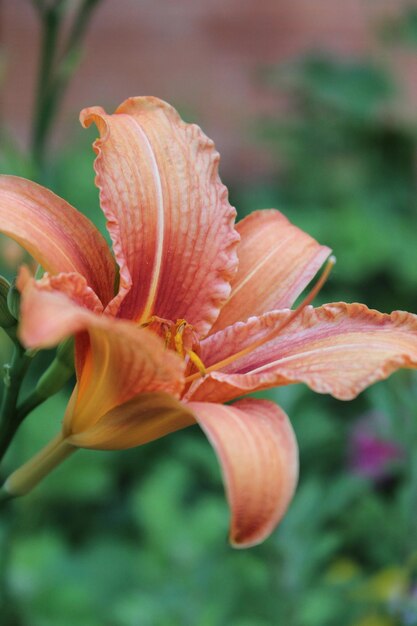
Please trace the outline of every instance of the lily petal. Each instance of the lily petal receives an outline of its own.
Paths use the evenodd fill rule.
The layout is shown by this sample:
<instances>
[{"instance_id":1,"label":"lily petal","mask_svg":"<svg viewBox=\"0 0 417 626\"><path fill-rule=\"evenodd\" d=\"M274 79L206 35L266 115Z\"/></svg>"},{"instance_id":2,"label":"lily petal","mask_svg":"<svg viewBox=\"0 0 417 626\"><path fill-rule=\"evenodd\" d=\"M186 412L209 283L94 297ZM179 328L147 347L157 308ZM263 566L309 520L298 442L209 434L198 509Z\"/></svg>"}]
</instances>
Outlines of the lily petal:
<instances>
[{"instance_id":1,"label":"lily petal","mask_svg":"<svg viewBox=\"0 0 417 626\"><path fill-rule=\"evenodd\" d=\"M308 307L275 338L245 356L239 358L220 371L214 371L204 379L194 382L187 394L187 399L223 402L243 394L274 386L303 382L319 393L328 393L341 400L351 400L371 384L385 378L401 367L417 367L417 316L397 310L389 315L372 310L361 304L334 303L315 309ZM273 328L281 326L290 315L290 311L275 311L261 317L249 319L247 323L238 323L205 339L201 345L201 356L207 368L231 354L236 353L263 337L267 337Z\"/></svg>"},{"instance_id":2,"label":"lily petal","mask_svg":"<svg viewBox=\"0 0 417 626\"><path fill-rule=\"evenodd\" d=\"M70 273L62 273L54 276L44 275L41 280L35 281L29 272L26 266L21 266L17 281L17 286L22 295L21 302L21 321L19 327L19 335L23 344L28 347L54 347L67 336L78 334L75 343L75 364L77 372L81 372L89 345L88 335L81 332L85 327L85 320L83 312L87 309L99 315L103 312L103 306L95 293L87 284L86 279L78 274ZM38 296L41 291L43 296Z\"/></svg>"},{"instance_id":3,"label":"lily petal","mask_svg":"<svg viewBox=\"0 0 417 626\"><path fill-rule=\"evenodd\" d=\"M35 281L26 267L21 266L17 280L17 286L21 294L19 336L23 344L29 348L51 348L55 346L65 338L84 330L88 319L88 311L98 314L103 313L103 306L93 290L89 287L84 277L74 273L63 273L53 276L47 274L40 280Z\"/></svg>"},{"instance_id":4,"label":"lily petal","mask_svg":"<svg viewBox=\"0 0 417 626\"><path fill-rule=\"evenodd\" d=\"M235 547L248 547L260 543L271 533L285 513L293 495L298 477L298 453L296 439L287 416L278 406L269 401L248 399L236 402L233 406L224 406L217 404L192 402L189 406L216 451L222 469L226 491L231 511L231 521L230 540Z\"/></svg>"},{"instance_id":5,"label":"lily petal","mask_svg":"<svg viewBox=\"0 0 417 626\"><path fill-rule=\"evenodd\" d=\"M211 332L213 333L234 323L277 309L291 308L295 300L313 278L331 251L328 247L322 246L310 236L292 224L277 210L270 209L253 212L235 226L242 238L238 247L239 267L236 275L232 282L232 293L224 306Z\"/></svg>"},{"instance_id":6,"label":"lily petal","mask_svg":"<svg viewBox=\"0 0 417 626\"><path fill-rule=\"evenodd\" d=\"M97 294L105 306L113 296L115 277L115 264L109 249L103 237L92 223L68 203L50 191L37 184L19 177L9 176L0 176L0 231L14 239L30 253L45 270L54 274L61 272L76 272L84 276L88 284Z\"/></svg>"},{"instance_id":7,"label":"lily petal","mask_svg":"<svg viewBox=\"0 0 417 626\"><path fill-rule=\"evenodd\" d=\"M93 144L97 155L95 166L102 208L108 220L108 227L114 246L115 255L120 267L120 292L109 309L113 315L121 305L120 316L145 323L153 315L172 320L185 319L201 334L206 334L216 318L220 308L229 296L231 279L237 267L236 245L239 238L234 228L235 211L228 202L227 193L218 176L218 155L213 144L196 125L185 124L173 108L155 97L129 98L110 116L100 107L86 108L80 115L84 127L96 122L101 137Z\"/></svg>"},{"instance_id":8,"label":"lily petal","mask_svg":"<svg viewBox=\"0 0 417 626\"><path fill-rule=\"evenodd\" d=\"M88 286L87 281L84 276L76 273L63 273L52 275L45 273L41 279L35 280L25 264L19 268L18 276L16 282L17 287L22 294L25 293L25 298L22 305L27 316L31 313L36 314L37 311L32 307L31 297L38 291L57 293L61 293L65 295L75 303L96 313L103 313L103 305L92 288Z\"/></svg>"},{"instance_id":9,"label":"lily petal","mask_svg":"<svg viewBox=\"0 0 417 626\"><path fill-rule=\"evenodd\" d=\"M91 349L80 377L74 408L66 414L64 428L72 433L81 432L92 426L106 413L118 406L127 402L140 393L151 392L166 392L179 399L184 384L183 379L184 362L172 351L165 350L162 340L149 331L138 328L132 323L105 317L97 318L88 327Z\"/></svg>"},{"instance_id":10,"label":"lily petal","mask_svg":"<svg viewBox=\"0 0 417 626\"><path fill-rule=\"evenodd\" d=\"M184 363L174 352L165 350L163 341L152 333L129 322L94 313L80 306L62 293L43 290L35 283L23 291L20 337L26 347L50 347L71 334L87 331L89 341L82 360L77 369L78 383L65 418L65 431L67 435L82 431L96 423L107 412L143 392L167 392L178 398L183 387L183 375Z\"/></svg>"},{"instance_id":11,"label":"lily petal","mask_svg":"<svg viewBox=\"0 0 417 626\"><path fill-rule=\"evenodd\" d=\"M70 436L67 441L74 446L104 450L126 449L139 446L178 430L196 423L193 415L188 408L173 397L165 393L142 393L127 402L116 407L101 417L94 426L86 430Z\"/></svg>"}]
</instances>

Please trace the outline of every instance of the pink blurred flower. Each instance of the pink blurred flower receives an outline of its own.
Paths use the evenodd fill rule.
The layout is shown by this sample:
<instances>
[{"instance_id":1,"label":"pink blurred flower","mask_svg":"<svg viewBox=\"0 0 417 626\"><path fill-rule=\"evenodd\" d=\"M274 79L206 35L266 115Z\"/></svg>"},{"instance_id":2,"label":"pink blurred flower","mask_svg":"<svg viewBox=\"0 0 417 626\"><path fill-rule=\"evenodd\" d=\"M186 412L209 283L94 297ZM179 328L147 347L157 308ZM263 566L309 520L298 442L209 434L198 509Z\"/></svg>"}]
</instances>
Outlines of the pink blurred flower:
<instances>
[{"instance_id":1,"label":"pink blurred flower","mask_svg":"<svg viewBox=\"0 0 417 626\"><path fill-rule=\"evenodd\" d=\"M353 431L350 444L350 467L355 474L377 481L388 477L393 463L404 459L404 449L398 443L382 437L378 433L378 421L381 419L379 414L372 413L362 419Z\"/></svg>"}]
</instances>

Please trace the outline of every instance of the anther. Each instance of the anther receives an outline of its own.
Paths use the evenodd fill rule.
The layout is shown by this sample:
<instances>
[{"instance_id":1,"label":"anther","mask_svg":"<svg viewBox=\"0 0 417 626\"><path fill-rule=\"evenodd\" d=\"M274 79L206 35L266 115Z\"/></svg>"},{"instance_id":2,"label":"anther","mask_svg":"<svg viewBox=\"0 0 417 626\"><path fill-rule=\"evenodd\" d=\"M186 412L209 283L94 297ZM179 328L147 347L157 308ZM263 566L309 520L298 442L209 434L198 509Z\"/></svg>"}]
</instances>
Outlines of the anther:
<instances>
[{"instance_id":1,"label":"anther","mask_svg":"<svg viewBox=\"0 0 417 626\"><path fill-rule=\"evenodd\" d=\"M184 320L178 320L176 324L176 332L174 338L175 348L179 355L184 359L184 352L183 333L188 323Z\"/></svg>"}]
</instances>

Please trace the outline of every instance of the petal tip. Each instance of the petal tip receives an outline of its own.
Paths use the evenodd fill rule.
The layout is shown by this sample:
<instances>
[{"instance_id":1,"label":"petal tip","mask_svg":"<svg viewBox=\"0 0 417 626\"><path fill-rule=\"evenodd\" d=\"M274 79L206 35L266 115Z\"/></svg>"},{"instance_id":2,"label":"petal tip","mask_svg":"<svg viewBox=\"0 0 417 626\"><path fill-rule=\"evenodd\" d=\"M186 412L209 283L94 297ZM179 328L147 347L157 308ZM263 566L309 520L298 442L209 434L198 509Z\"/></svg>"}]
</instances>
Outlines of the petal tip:
<instances>
[{"instance_id":1,"label":"petal tip","mask_svg":"<svg viewBox=\"0 0 417 626\"><path fill-rule=\"evenodd\" d=\"M179 118L177 111L167 102L155 96L132 96L123 101L117 108L115 112L116 114L123 113L131 114L133 112L137 113L141 110L145 111L149 111L157 109L164 109L169 111Z\"/></svg>"},{"instance_id":2,"label":"petal tip","mask_svg":"<svg viewBox=\"0 0 417 626\"><path fill-rule=\"evenodd\" d=\"M91 107L87 107L81 110L79 117L80 122L83 128L89 128L95 122L101 133L100 126L104 124L104 120L103 118L106 114L105 110L100 106L93 106Z\"/></svg>"},{"instance_id":3,"label":"petal tip","mask_svg":"<svg viewBox=\"0 0 417 626\"><path fill-rule=\"evenodd\" d=\"M292 499L298 479L298 449L296 439L290 421L284 412L274 403L264 400L246 399L229 406L210 403L190 403L189 406L216 452L222 471L226 493L231 513L231 520L229 541L234 548L245 548L254 546L265 540L274 530L285 514Z\"/></svg>"}]
</instances>

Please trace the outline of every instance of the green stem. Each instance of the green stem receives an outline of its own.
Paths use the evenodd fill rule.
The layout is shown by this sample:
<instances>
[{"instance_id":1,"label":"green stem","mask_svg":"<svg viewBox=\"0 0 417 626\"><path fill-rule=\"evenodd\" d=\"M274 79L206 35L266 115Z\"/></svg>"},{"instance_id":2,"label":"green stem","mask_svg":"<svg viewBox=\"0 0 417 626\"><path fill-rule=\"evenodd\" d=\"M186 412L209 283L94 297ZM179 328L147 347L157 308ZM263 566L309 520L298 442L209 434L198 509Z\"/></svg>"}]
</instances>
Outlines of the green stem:
<instances>
[{"instance_id":1,"label":"green stem","mask_svg":"<svg viewBox=\"0 0 417 626\"><path fill-rule=\"evenodd\" d=\"M101 0L84 0L84 1L79 11L74 20L73 25L64 50L61 61L71 54L74 49L80 46L88 26L94 8L98 5Z\"/></svg>"},{"instance_id":2,"label":"green stem","mask_svg":"<svg viewBox=\"0 0 417 626\"><path fill-rule=\"evenodd\" d=\"M42 42L41 55L38 78L32 138L32 155L33 163L41 167L44 161L46 141L50 122L47 117L48 99L48 93L52 75L60 24L59 14L55 7L47 9L43 9L42 16Z\"/></svg>"},{"instance_id":3,"label":"green stem","mask_svg":"<svg viewBox=\"0 0 417 626\"><path fill-rule=\"evenodd\" d=\"M66 89L79 63L82 42L94 9L101 0L84 0L81 5L74 19L66 41L60 54L57 45L62 23L62 2L58 2L50 8L40 10L43 27L42 47L37 96L34 120L32 143L32 157L34 165L39 167L41 172L44 164L47 141L55 118Z\"/></svg>"},{"instance_id":4,"label":"green stem","mask_svg":"<svg viewBox=\"0 0 417 626\"><path fill-rule=\"evenodd\" d=\"M0 461L6 452L17 430L28 414L63 388L74 375L74 343L71 337L58 346L55 358L39 379L35 388L22 403L17 404L20 385L27 368L34 353L25 352L21 345L17 344L12 363L8 368L6 392L3 399L2 420L0 424Z\"/></svg>"},{"instance_id":5,"label":"green stem","mask_svg":"<svg viewBox=\"0 0 417 626\"><path fill-rule=\"evenodd\" d=\"M18 408L16 418L16 423L17 421L19 426L29 414L44 402L45 402L47 398L39 396L35 389L22 403Z\"/></svg>"},{"instance_id":6,"label":"green stem","mask_svg":"<svg viewBox=\"0 0 417 626\"><path fill-rule=\"evenodd\" d=\"M16 409L18 397L22 381L30 363L31 358L27 354L22 346L16 345L14 349L12 360L6 371L4 393L0 413L0 460L2 459L16 431L18 426L16 418Z\"/></svg>"},{"instance_id":7,"label":"green stem","mask_svg":"<svg viewBox=\"0 0 417 626\"><path fill-rule=\"evenodd\" d=\"M73 342L72 338L59 345L55 358L40 378L35 388L18 408L17 415L17 420L21 423L27 415L50 397L54 395L63 388L68 381L73 377L74 373Z\"/></svg>"}]
</instances>

